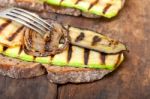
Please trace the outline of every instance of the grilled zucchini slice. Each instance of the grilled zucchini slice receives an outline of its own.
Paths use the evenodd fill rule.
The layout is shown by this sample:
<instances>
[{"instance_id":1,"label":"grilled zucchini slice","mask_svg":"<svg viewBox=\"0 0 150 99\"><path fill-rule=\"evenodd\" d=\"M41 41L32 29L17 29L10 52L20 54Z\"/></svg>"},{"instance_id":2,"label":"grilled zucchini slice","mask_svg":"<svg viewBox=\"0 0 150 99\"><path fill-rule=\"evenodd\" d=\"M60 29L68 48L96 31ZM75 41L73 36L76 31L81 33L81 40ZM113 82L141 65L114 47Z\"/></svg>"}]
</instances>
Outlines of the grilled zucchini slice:
<instances>
[{"instance_id":1,"label":"grilled zucchini slice","mask_svg":"<svg viewBox=\"0 0 150 99\"><path fill-rule=\"evenodd\" d=\"M36 62L44 64L48 64L56 66L66 66L82 68L88 68L103 69L107 69L112 70L116 68L124 59L123 53L120 53L112 55L106 55L95 51L89 50L75 46L71 46L70 44L70 47L63 52L54 56L42 57L34 57L30 55L28 55L21 49L20 49L21 47L17 46L19 47L8 48L2 52L1 53L6 56L20 59L24 61ZM85 56L86 54L86 58Z\"/></svg>"},{"instance_id":2,"label":"grilled zucchini slice","mask_svg":"<svg viewBox=\"0 0 150 99\"><path fill-rule=\"evenodd\" d=\"M107 18L111 18L117 15L119 11L122 7L124 2L124 0L43 0L41 1L47 2L47 3L52 5L63 6L67 7L74 8L78 9L84 12L86 12L97 15L106 17Z\"/></svg>"}]
</instances>

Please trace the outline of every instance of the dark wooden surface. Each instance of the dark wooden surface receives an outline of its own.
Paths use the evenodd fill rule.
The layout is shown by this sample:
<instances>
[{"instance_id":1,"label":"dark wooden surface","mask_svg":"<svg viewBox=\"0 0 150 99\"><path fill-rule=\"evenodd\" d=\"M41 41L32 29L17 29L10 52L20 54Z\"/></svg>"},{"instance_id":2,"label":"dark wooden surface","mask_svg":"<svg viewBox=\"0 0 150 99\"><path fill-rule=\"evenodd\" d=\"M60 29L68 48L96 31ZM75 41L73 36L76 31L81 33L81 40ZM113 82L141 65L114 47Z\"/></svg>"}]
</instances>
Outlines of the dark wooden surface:
<instances>
[{"instance_id":1,"label":"dark wooden surface","mask_svg":"<svg viewBox=\"0 0 150 99\"><path fill-rule=\"evenodd\" d=\"M108 36L119 40L125 43L129 47L130 52L126 54L126 59L124 63L114 72L108 75L104 79L92 83L82 84L75 84L57 85L48 83L45 76L32 79L21 80L17 80L6 77L0 76L0 99L57 99L55 98L62 99L150 99L150 56L149 58L150 52L150 10L149 3L150 5L150 0L127 0L125 7L118 16L111 20L101 19L94 20L83 18L77 18L68 16L56 15L52 15L51 18L63 23L64 24L69 24L80 27L87 28L100 32Z\"/></svg>"},{"instance_id":2,"label":"dark wooden surface","mask_svg":"<svg viewBox=\"0 0 150 99\"><path fill-rule=\"evenodd\" d=\"M0 76L0 99L56 99L57 95L57 85L53 84L50 84L47 80L46 76L38 77L31 79L21 79L17 80L7 77Z\"/></svg>"}]
</instances>

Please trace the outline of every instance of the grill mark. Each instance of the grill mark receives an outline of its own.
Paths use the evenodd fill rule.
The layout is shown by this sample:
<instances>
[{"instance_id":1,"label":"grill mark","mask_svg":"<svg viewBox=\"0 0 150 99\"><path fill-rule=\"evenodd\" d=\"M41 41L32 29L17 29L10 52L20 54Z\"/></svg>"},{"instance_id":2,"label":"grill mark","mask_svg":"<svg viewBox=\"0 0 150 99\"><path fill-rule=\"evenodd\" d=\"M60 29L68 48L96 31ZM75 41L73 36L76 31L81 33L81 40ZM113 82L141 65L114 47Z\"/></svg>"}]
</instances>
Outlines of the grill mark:
<instances>
[{"instance_id":1,"label":"grill mark","mask_svg":"<svg viewBox=\"0 0 150 99\"><path fill-rule=\"evenodd\" d=\"M95 36L94 35L93 40L91 45L93 46L97 44L97 43L101 41L101 38L97 36Z\"/></svg>"},{"instance_id":2,"label":"grill mark","mask_svg":"<svg viewBox=\"0 0 150 99\"><path fill-rule=\"evenodd\" d=\"M90 50L88 49L84 49L84 64L87 65L88 63L89 58L89 54Z\"/></svg>"},{"instance_id":3,"label":"grill mark","mask_svg":"<svg viewBox=\"0 0 150 99\"><path fill-rule=\"evenodd\" d=\"M119 65L119 63L121 59L121 54L119 52L118 58L115 64L115 66Z\"/></svg>"},{"instance_id":4,"label":"grill mark","mask_svg":"<svg viewBox=\"0 0 150 99\"><path fill-rule=\"evenodd\" d=\"M100 55L100 59L102 63L102 65L105 65L105 61L106 57L107 54L103 53L99 53Z\"/></svg>"},{"instance_id":5,"label":"grill mark","mask_svg":"<svg viewBox=\"0 0 150 99\"><path fill-rule=\"evenodd\" d=\"M17 34L19 34L23 28L23 26L21 27L17 30L15 31L17 32L15 32L7 38L8 41L12 41L16 38Z\"/></svg>"},{"instance_id":6,"label":"grill mark","mask_svg":"<svg viewBox=\"0 0 150 99\"><path fill-rule=\"evenodd\" d=\"M97 0L93 2L88 9L89 10L100 1L98 0Z\"/></svg>"},{"instance_id":7,"label":"grill mark","mask_svg":"<svg viewBox=\"0 0 150 99\"><path fill-rule=\"evenodd\" d=\"M104 13L105 15L108 10L112 5L113 4L107 4L104 9L103 11L103 15Z\"/></svg>"},{"instance_id":8,"label":"grill mark","mask_svg":"<svg viewBox=\"0 0 150 99\"><path fill-rule=\"evenodd\" d=\"M76 38L75 42L78 42L83 40L85 36L83 32L81 32L79 36Z\"/></svg>"},{"instance_id":9,"label":"grill mark","mask_svg":"<svg viewBox=\"0 0 150 99\"><path fill-rule=\"evenodd\" d=\"M83 0L78 0L75 2L75 6L76 5L81 1Z\"/></svg>"},{"instance_id":10,"label":"grill mark","mask_svg":"<svg viewBox=\"0 0 150 99\"><path fill-rule=\"evenodd\" d=\"M33 61L35 61L37 57L35 56L33 56Z\"/></svg>"},{"instance_id":11,"label":"grill mark","mask_svg":"<svg viewBox=\"0 0 150 99\"><path fill-rule=\"evenodd\" d=\"M70 61L72 56L72 50L73 52L72 48L72 45L69 45L68 54L67 58L67 62L69 62Z\"/></svg>"},{"instance_id":12,"label":"grill mark","mask_svg":"<svg viewBox=\"0 0 150 99\"><path fill-rule=\"evenodd\" d=\"M12 21L11 20L7 20L6 22L1 25L0 26L0 34Z\"/></svg>"},{"instance_id":13,"label":"grill mark","mask_svg":"<svg viewBox=\"0 0 150 99\"><path fill-rule=\"evenodd\" d=\"M23 49L23 46L21 46L19 50L19 53L18 54L20 55Z\"/></svg>"},{"instance_id":14,"label":"grill mark","mask_svg":"<svg viewBox=\"0 0 150 99\"><path fill-rule=\"evenodd\" d=\"M51 55L51 60L50 58L51 62L55 56L56 55Z\"/></svg>"},{"instance_id":15,"label":"grill mark","mask_svg":"<svg viewBox=\"0 0 150 99\"><path fill-rule=\"evenodd\" d=\"M3 48L3 52L7 50L9 48L5 46Z\"/></svg>"},{"instance_id":16,"label":"grill mark","mask_svg":"<svg viewBox=\"0 0 150 99\"><path fill-rule=\"evenodd\" d=\"M61 0L59 4L60 6L61 4L64 0Z\"/></svg>"}]
</instances>

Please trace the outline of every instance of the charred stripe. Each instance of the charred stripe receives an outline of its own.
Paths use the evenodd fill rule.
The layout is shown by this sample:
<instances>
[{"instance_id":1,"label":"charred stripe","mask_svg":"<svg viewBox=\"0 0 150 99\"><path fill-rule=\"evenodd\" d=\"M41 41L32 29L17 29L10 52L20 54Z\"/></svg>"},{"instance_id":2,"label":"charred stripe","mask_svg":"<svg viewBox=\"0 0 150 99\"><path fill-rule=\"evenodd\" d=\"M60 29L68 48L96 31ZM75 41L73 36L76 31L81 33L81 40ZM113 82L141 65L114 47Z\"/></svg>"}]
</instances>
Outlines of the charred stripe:
<instances>
[{"instance_id":1,"label":"charred stripe","mask_svg":"<svg viewBox=\"0 0 150 99\"><path fill-rule=\"evenodd\" d=\"M121 53L119 53L118 58L115 64L115 66L119 65L119 63L121 59Z\"/></svg>"},{"instance_id":2,"label":"charred stripe","mask_svg":"<svg viewBox=\"0 0 150 99\"><path fill-rule=\"evenodd\" d=\"M98 0L97 0L93 2L88 9L89 10L100 1Z\"/></svg>"},{"instance_id":3,"label":"charred stripe","mask_svg":"<svg viewBox=\"0 0 150 99\"><path fill-rule=\"evenodd\" d=\"M79 36L76 38L75 42L78 42L83 40L85 36L83 32L81 32Z\"/></svg>"},{"instance_id":4,"label":"charred stripe","mask_svg":"<svg viewBox=\"0 0 150 99\"><path fill-rule=\"evenodd\" d=\"M64 0L61 0L59 4L60 6L61 4Z\"/></svg>"},{"instance_id":5,"label":"charred stripe","mask_svg":"<svg viewBox=\"0 0 150 99\"><path fill-rule=\"evenodd\" d=\"M19 28L17 29L19 30L15 30L17 31L11 34L13 35L10 35L7 39L8 41L12 41L16 38L17 34L19 34L23 28L23 26Z\"/></svg>"},{"instance_id":6,"label":"charred stripe","mask_svg":"<svg viewBox=\"0 0 150 99\"><path fill-rule=\"evenodd\" d=\"M7 20L6 22L1 25L0 26L0 34L2 30L3 31L12 21L11 20Z\"/></svg>"},{"instance_id":7,"label":"charred stripe","mask_svg":"<svg viewBox=\"0 0 150 99\"><path fill-rule=\"evenodd\" d=\"M103 53L99 53L100 55L100 59L102 63L102 65L105 65L106 55L108 54Z\"/></svg>"},{"instance_id":8,"label":"charred stripe","mask_svg":"<svg viewBox=\"0 0 150 99\"><path fill-rule=\"evenodd\" d=\"M87 65L88 63L90 50L88 49L84 49L84 64Z\"/></svg>"},{"instance_id":9,"label":"charred stripe","mask_svg":"<svg viewBox=\"0 0 150 99\"><path fill-rule=\"evenodd\" d=\"M5 46L4 46L3 48L3 52L4 52L9 48Z\"/></svg>"},{"instance_id":10,"label":"charred stripe","mask_svg":"<svg viewBox=\"0 0 150 99\"><path fill-rule=\"evenodd\" d=\"M75 4L76 5L81 1L83 0L77 0Z\"/></svg>"},{"instance_id":11,"label":"charred stripe","mask_svg":"<svg viewBox=\"0 0 150 99\"><path fill-rule=\"evenodd\" d=\"M104 13L105 15L108 10L112 5L113 4L106 4L106 5L103 11L103 15Z\"/></svg>"},{"instance_id":12,"label":"charred stripe","mask_svg":"<svg viewBox=\"0 0 150 99\"><path fill-rule=\"evenodd\" d=\"M18 52L19 56L23 50L23 46L20 46L19 53Z\"/></svg>"},{"instance_id":13,"label":"charred stripe","mask_svg":"<svg viewBox=\"0 0 150 99\"><path fill-rule=\"evenodd\" d=\"M68 54L67 61L68 63L71 59L73 50L72 49L72 45L69 45Z\"/></svg>"},{"instance_id":14,"label":"charred stripe","mask_svg":"<svg viewBox=\"0 0 150 99\"><path fill-rule=\"evenodd\" d=\"M93 46L97 44L97 43L101 41L101 38L97 36L95 36L93 37L92 46Z\"/></svg>"}]
</instances>

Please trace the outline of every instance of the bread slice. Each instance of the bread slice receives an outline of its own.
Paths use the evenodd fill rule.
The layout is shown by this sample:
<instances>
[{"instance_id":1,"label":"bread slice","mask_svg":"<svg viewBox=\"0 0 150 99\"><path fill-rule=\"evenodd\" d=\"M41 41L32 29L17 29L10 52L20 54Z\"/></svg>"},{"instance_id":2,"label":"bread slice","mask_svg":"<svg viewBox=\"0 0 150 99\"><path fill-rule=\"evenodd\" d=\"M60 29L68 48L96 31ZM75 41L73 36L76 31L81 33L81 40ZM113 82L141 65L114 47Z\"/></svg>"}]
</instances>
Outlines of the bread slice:
<instances>
[{"instance_id":1,"label":"bread slice","mask_svg":"<svg viewBox=\"0 0 150 99\"><path fill-rule=\"evenodd\" d=\"M53 66L43 65L46 67L48 74L47 76L49 81L53 83L64 84L69 82L70 83L78 83L93 82L93 81L102 79L104 76L111 72L112 72L112 70L98 69L81 68L67 67L65 67Z\"/></svg>"},{"instance_id":2,"label":"bread slice","mask_svg":"<svg viewBox=\"0 0 150 99\"><path fill-rule=\"evenodd\" d=\"M19 78L30 78L47 74L48 80L53 83L62 84L68 83L69 82L74 83L78 83L89 82L101 79L103 77L107 74L113 71L109 70L104 70L106 69L100 70L84 68L66 67L53 66L36 63L30 62L20 61L22 60L7 57L2 55L0 55L0 60L4 60L2 61L0 61L0 74L6 76L7 76L18 79ZM47 71L48 73L48 74L46 73Z\"/></svg>"},{"instance_id":3,"label":"bread slice","mask_svg":"<svg viewBox=\"0 0 150 99\"><path fill-rule=\"evenodd\" d=\"M101 79L102 78L109 73L113 71L114 70L102 69L94 69L84 68L68 67L52 66L39 63L32 62L28 62L13 58L5 57L7 56L0 55L0 59L4 61L0 61L0 74L14 78L30 78L46 74L50 82L61 84L64 84L69 82L74 83L79 83L90 82ZM34 0L0 0L1 3L0 6L6 7L6 5L11 6L17 6L36 11L37 12L43 12L46 10L42 10L45 8L43 4L39 3L31 2ZM81 15L81 12L79 11L80 14L76 14L75 16L77 16ZM76 11L78 11L74 9L72 9L70 10ZM48 15L48 10L46 11L47 15ZM120 63L119 61L117 65L121 64ZM62 9L61 9L57 11L62 11ZM29 4L31 6L26 6ZM70 13L69 9L68 12L69 13ZM63 9L66 10L66 9L67 8ZM66 13L67 12L63 13L66 14ZM71 12L70 16L72 14ZM50 7L49 5L48 7ZM59 9L58 7L57 9Z\"/></svg>"},{"instance_id":4,"label":"bread slice","mask_svg":"<svg viewBox=\"0 0 150 99\"><path fill-rule=\"evenodd\" d=\"M7 57L0 54L0 61L1 59L0 64L0 74L5 75L3 76L8 76L14 78L30 78L38 76L40 76L46 73L46 69L40 64L39 63L27 62L12 58Z\"/></svg>"},{"instance_id":5,"label":"bread slice","mask_svg":"<svg viewBox=\"0 0 150 99\"><path fill-rule=\"evenodd\" d=\"M19 7L30 10L42 13L49 13L53 12L54 13L63 14L77 16L82 16L90 18L97 18L101 17L101 16L93 14L87 13L88 12L83 12L80 10L73 8L64 7L60 7L52 5L50 5L46 3L40 2L40 0L0 0L1 4L0 5L2 7L7 7L14 6ZM122 2L122 5L121 5L123 8L125 1L125 0L120 1ZM48 18L48 15L47 16Z\"/></svg>"}]
</instances>

